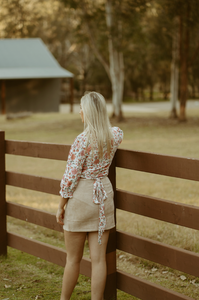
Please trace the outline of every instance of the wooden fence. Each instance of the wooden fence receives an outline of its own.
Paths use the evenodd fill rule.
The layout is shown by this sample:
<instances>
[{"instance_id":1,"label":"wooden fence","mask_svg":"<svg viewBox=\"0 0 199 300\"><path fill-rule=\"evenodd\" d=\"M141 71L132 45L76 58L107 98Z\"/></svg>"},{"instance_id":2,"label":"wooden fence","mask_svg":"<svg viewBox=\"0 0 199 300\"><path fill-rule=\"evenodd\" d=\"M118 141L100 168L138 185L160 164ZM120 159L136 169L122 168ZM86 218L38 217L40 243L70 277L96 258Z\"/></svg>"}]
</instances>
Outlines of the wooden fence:
<instances>
[{"instance_id":1,"label":"wooden fence","mask_svg":"<svg viewBox=\"0 0 199 300\"><path fill-rule=\"evenodd\" d=\"M5 154L17 155L60 160L66 161L70 147L70 145L64 145L19 141L5 140L4 136L4 132L0 132L0 241L0 254L7 254L7 246L12 247L36 256L61 266L65 266L65 253L62 249L15 234L6 231L6 215L35 224L58 231L62 231L61 226L57 224L54 214L6 201L5 186L9 185L43 192L58 195L60 180L6 171L5 168ZM116 167L134 170L196 181L199 181L199 160L154 154L121 149L118 149L110 169L109 176L115 192L115 207L118 209L174 224L194 229L199 230L199 208L192 206L124 191L116 188ZM116 268L116 249L126 252L151 261L186 273L198 277L199 275L199 254L179 248L171 246L145 238L113 229L111 232L107 250L107 267L108 273L104 299L117 299L117 289L121 290L142 300L176 300L183 299L189 300L193 299L189 297L165 288L161 286L124 272ZM89 277L91 276L91 263L89 259L83 257L80 273Z\"/></svg>"}]
</instances>

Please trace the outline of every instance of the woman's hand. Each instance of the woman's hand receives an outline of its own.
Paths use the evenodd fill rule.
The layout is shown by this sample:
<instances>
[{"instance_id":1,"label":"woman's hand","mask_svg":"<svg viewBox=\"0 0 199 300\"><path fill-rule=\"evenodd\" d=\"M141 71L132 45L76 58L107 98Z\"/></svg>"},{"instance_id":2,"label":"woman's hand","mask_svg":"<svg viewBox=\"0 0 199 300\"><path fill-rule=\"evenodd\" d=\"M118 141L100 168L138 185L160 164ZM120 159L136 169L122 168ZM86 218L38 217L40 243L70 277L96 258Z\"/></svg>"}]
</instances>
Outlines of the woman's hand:
<instances>
[{"instance_id":1,"label":"woman's hand","mask_svg":"<svg viewBox=\"0 0 199 300\"><path fill-rule=\"evenodd\" d=\"M62 225L64 225L64 219L65 209L63 208L58 208L56 215L57 222Z\"/></svg>"},{"instance_id":2,"label":"woman's hand","mask_svg":"<svg viewBox=\"0 0 199 300\"><path fill-rule=\"evenodd\" d=\"M64 225L64 218L65 210L64 208L68 200L67 198L60 197L60 200L58 209L56 215L57 222L62 225Z\"/></svg>"}]
</instances>

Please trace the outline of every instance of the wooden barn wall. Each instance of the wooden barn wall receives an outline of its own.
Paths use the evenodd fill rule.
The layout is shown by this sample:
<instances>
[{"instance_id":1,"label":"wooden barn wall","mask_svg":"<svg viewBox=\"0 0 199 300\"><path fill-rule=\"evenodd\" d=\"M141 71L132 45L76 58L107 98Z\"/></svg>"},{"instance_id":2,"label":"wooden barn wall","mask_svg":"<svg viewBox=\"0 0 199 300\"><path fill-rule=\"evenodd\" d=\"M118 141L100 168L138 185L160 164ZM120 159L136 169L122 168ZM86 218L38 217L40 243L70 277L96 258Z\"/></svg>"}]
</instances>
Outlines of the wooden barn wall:
<instances>
[{"instance_id":1,"label":"wooden barn wall","mask_svg":"<svg viewBox=\"0 0 199 300\"><path fill-rule=\"evenodd\" d=\"M5 97L6 114L12 113L27 112L58 112L59 110L60 97L61 91L60 92L61 84L61 79L25 79L23 80L7 80L6 83L6 99Z\"/></svg>"}]
</instances>

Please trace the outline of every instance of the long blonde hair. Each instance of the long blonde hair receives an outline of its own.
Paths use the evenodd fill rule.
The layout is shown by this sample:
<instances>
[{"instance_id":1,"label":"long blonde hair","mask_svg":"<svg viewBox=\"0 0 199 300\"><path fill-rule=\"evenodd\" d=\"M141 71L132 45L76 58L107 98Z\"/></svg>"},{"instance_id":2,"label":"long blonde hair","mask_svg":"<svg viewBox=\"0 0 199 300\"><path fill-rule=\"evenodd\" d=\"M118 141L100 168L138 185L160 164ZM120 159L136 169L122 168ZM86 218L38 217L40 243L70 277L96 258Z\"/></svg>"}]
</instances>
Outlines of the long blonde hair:
<instances>
[{"instance_id":1,"label":"long blonde hair","mask_svg":"<svg viewBox=\"0 0 199 300\"><path fill-rule=\"evenodd\" d=\"M88 140L91 144L92 152L93 154L93 148L97 141L97 143L99 154L99 159L103 158L103 147L105 142L107 146L108 157L110 157L111 144L111 140L113 137L110 123L109 118L107 113L106 104L104 97L100 93L94 92L90 92L86 94L81 98L81 106L83 111L84 123L84 129L86 133Z\"/></svg>"}]
</instances>

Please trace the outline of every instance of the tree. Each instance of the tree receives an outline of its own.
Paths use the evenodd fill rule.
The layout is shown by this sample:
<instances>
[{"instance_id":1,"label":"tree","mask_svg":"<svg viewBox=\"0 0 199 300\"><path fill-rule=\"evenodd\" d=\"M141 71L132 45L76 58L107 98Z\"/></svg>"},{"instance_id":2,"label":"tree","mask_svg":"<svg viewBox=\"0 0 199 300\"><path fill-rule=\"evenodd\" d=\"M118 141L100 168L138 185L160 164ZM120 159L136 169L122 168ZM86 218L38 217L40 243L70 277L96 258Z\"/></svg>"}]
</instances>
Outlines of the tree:
<instances>
[{"instance_id":1,"label":"tree","mask_svg":"<svg viewBox=\"0 0 199 300\"><path fill-rule=\"evenodd\" d=\"M149 90L149 100L152 101L153 99L153 92L155 88L158 84L160 89L163 94L163 99L167 99L169 91L169 85L170 71L169 66L171 59L171 38L169 32L169 25L167 21L162 14L162 10L161 6L159 6L157 1L149 2L151 3L147 3L148 8L141 24L142 28L142 33L138 42L138 52L142 53L142 57L141 61L143 65L142 71L142 76L144 79L145 85Z\"/></svg>"},{"instance_id":2,"label":"tree","mask_svg":"<svg viewBox=\"0 0 199 300\"><path fill-rule=\"evenodd\" d=\"M179 22L178 17L175 17L174 22L173 34L172 41L172 53L171 72L170 91L171 112L170 115L171 118L177 118L177 111L176 107L178 98L179 74L179 28Z\"/></svg>"},{"instance_id":3,"label":"tree","mask_svg":"<svg viewBox=\"0 0 199 300\"><path fill-rule=\"evenodd\" d=\"M120 120L122 117L122 112L121 107L123 98L124 82L124 50L126 46L126 40L128 40L128 46L134 33L133 30L141 15L145 8L146 0L137 0L133 2L129 0L120 1L122 0L93 1L85 0L80 1L76 0L62 0L66 6L74 9L79 12L78 15L79 24L78 29L84 37L84 41L89 42L90 46L98 59L103 66L111 83L112 89L113 114Z\"/></svg>"},{"instance_id":4,"label":"tree","mask_svg":"<svg viewBox=\"0 0 199 300\"><path fill-rule=\"evenodd\" d=\"M199 8L199 0L194 0L190 1L184 0L172 0L174 1L166 0L161 0L160 2L166 13L168 18L172 20L175 18L179 18L179 46L180 56L179 60L180 68L180 104L179 121L186 121L186 115L185 111L186 107L186 103L188 96L188 73L190 65L190 62L194 63L193 62L199 49L199 42L197 47L191 55L190 51L190 46L192 34L198 26Z\"/></svg>"},{"instance_id":5,"label":"tree","mask_svg":"<svg viewBox=\"0 0 199 300\"><path fill-rule=\"evenodd\" d=\"M123 98L124 82L124 69L123 50L121 46L122 38L122 25L121 14L118 13L121 9L121 2L116 3L115 10L118 17L117 20L114 15L113 10L114 8L113 1L107 0L105 6L106 4L106 22L108 30L108 40L109 60L110 78L112 86L112 90L113 94L112 98L114 110L114 114L120 119L122 118L122 112L121 107ZM117 30L114 29L117 28Z\"/></svg>"}]
</instances>

